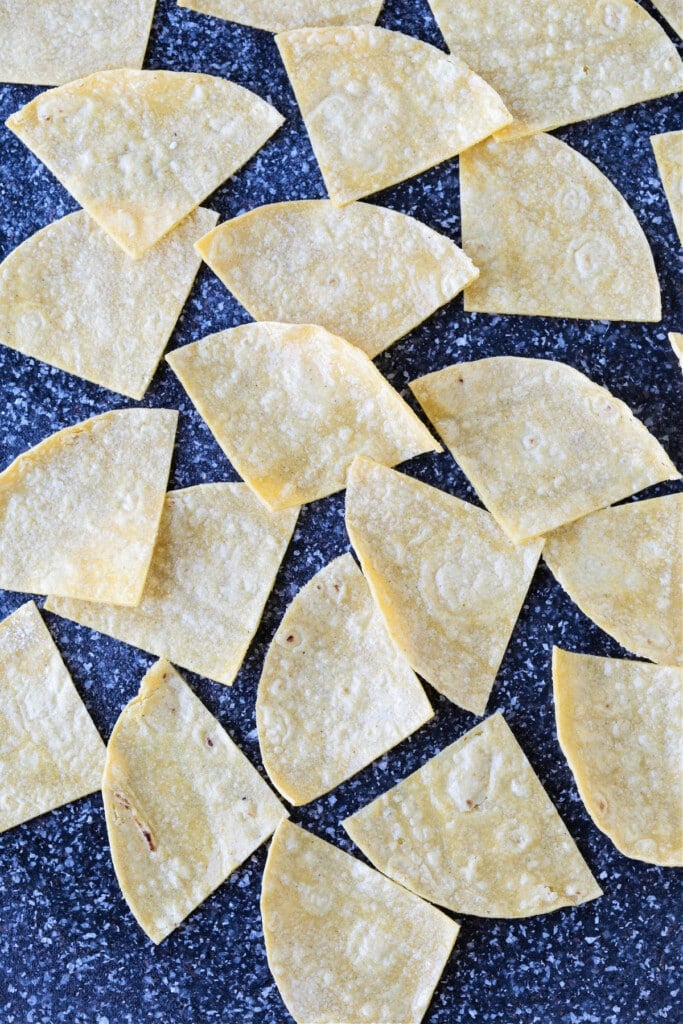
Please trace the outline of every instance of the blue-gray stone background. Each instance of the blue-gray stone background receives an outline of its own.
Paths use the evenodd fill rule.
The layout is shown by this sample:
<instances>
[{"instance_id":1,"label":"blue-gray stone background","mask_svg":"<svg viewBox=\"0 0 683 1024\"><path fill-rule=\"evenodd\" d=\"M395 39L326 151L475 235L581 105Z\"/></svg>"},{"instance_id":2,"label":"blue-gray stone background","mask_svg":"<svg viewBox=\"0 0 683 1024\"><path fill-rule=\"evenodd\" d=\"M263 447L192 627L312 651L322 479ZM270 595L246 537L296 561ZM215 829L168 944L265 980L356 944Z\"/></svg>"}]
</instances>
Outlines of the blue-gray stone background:
<instances>
[{"instance_id":1,"label":"blue-gray stone background","mask_svg":"<svg viewBox=\"0 0 683 1024\"><path fill-rule=\"evenodd\" d=\"M623 657L626 652L578 611L541 563L536 573L488 707L504 713L606 894L593 903L518 922L461 917L462 931L425 1019L428 1024L538 1024L679 1024L681 1017L681 874L627 859L591 824L556 740L549 660L554 642L576 651ZM109 855L101 799L96 794L0 835L0 1024L211 1024L278 1024L290 1021L267 967L258 904L266 847L262 848L157 949L141 932L121 897ZM377 359L378 367L412 404L407 381L458 361L509 353L563 360L624 399L682 467L681 374L665 332L683 329L683 309L676 288L680 249L651 150L649 135L683 127L682 107L668 97L563 129L555 134L591 159L614 183L634 209L652 247L662 290L664 317L660 324L631 324L465 314L459 297ZM288 118L283 128L236 176L205 202L227 219L266 202L325 196L323 184L273 39L268 34L180 9L173 0L159 0L145 67L207 72L237 81L272 102ZM343 494L305 506L254 643L232 689L183 673L199 695L262 772L253 710L263 656L285 608L301 585L333 557L349 549L343 522ZM0 469L52 432L107 410L129 406L131 401L15 352L0 348ZM329 795L292 814L293 820L358 856L339 822L471 728L477 720L427 687L437 714L419 733ZM93 719L106 740L153 657L47 613L46 621ZM0 128L0 258L35 231L76 208L76 202L14 136ZM171 489L237 477L169 368L163 361L141 405L181 410ZM459 243L458 160L452 160L371 199L416 217ZM172 349L250 318L204 265L169 345ZM378 23L446 48L425 0L388 0ZM420 456L405 471L472 502L477 498L449 454ZM0 86L0 122L41 91L36 87ZM21 593L0 592L2 618L28 599ZM647 497L681 488L672 483L646 491Z\"/></svg>"}]
</instances>

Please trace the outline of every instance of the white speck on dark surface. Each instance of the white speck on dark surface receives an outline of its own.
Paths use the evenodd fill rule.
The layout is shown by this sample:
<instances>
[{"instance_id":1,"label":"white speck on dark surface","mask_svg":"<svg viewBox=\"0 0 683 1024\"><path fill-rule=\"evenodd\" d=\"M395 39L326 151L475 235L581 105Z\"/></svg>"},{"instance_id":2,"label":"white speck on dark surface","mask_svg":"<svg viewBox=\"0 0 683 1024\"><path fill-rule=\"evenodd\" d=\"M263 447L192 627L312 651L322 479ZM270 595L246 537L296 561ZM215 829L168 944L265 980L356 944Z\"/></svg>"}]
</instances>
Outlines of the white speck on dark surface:
<instances>
[{"instance_id":1,"label":"white speck on dark surface","mask_svg":"<svg viewBox=\"0 0 683 1024\"><path fill-rule=\"evenodd\" d=\"M502 710L604 890L603 899L523 922L461 918L462 932L424 1020L428 1024L647 1024L680 1022L681 873L625 859L594 826L580 800L555 735L550 676L551 644L602 655L624 656L623 649L580 613L542 565L537 570L487 709ZM0 835L0 1024L284 1024L289 1020L267 966L259 913L260 882L267 851L262 847L158 948L147 941L122 900L109 855L101 799L94 795ZM416 409L407 381L455 361L504 353L565 360L627 402L682 467L680 372L666 332L683 329L683 310L676 279L680 251L648 136L681 127L675 99L666 97L555 133L596 163L632 206L651 244L662 289L664 317L660 324L597 323L464 313L459 297L377 358L378 367ZM320 175L271 35L180 9L173 0L159 0L145 66L207 72L233 79L273 103L288 119L272 141L206 203L228 219L266 202L325 196ZM263 775L255 726L254 700L265 651L287 605L302 584L349 545L343 525L343 495L305 506L255 640L232 689L182 673ZM131 405L124 398L0 347L0 469L52 432L106 410ZM358 855L339 822L468 730L476 720L427 687L436 715L420 732L326 797L292 812L293 820ZM44 616L90 713L105 739L153 659L137 650L51 615ZM0 149L0 259L40 228L78 207L74 200L13 135L2 127ZM142 404L181 410L171 487L238 478L167 365L163 361ZM371 199L416 217L459 242L458 165L455 159ZM203 267L169 345L175 348L250 318L207 268ZM379 22L445 48L425 0L388 0ZM469 501L478 499L447 453L413 459L406 471ZM0 86L1 122L41 90L32 87ZM26 601L26 595L0 591L2 618ZM681 488L670 483L649 490L648 497Z\"/></svg>"}]
</instances>

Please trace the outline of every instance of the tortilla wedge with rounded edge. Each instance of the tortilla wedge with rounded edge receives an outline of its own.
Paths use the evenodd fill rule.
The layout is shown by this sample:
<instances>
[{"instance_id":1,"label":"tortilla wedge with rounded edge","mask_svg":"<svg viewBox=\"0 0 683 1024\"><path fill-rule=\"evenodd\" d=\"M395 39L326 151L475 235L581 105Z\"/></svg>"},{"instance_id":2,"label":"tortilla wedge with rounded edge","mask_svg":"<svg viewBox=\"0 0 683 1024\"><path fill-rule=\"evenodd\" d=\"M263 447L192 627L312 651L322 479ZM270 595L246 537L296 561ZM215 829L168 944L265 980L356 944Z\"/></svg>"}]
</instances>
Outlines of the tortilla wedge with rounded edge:
<instances>
[{"instance_id":1,"label":"tortilla wedge with rounded edge","mask_svg":"<svg viewBox=\"0 0 683 1024\"><path fill-rule=\"evenodd\" d=\"M140 605L131 609L53 597L48 598L45 609L170 660L180 666L229 686L234 680L255 633L298 516L298 509L277 513L268 512L243 483L213 483L167 493L155 548Z\"/></svg>"},{"instance_id":2,"label":"tortilla wedge with rounded edge","mask_svg":"<svg viewBox=\"0 0 683 1024\"><path fill-rule=\"evenodd\" d=\"M76 690L69 674L35 604L31 600L0 623L0 833L32 818L99 790L105 755L105 747Z\"/></svg>"},{"instance_id":3,"label":"tortilla wedge with rounded edge","mask_svg":"<svg viewBox=\"0 0 683 1024\"><path fill-rule=\"evenodd\" d=\"M682 369L683 369L683 334L674 332L669 332L668 337L672 348L678 359Z\"/></svg>"},{"instance_id":4,"label":"tortilla wedge with rounded edge","mask_svg":"<svg viewBox=\"0 0 683 1024\"><path fill-rule=\"evenodd\" d=\"M111 854L122 893L140 927L157 945L171 932L272 834L287 812L223 728L169 664L162 660L153 665L143 679L137 696L123 709L109 740L102 789Z\"/></svg>"},{"instance_id":5,"label":"tortilla wedge with rounded edge","mask_svg":"<svg viewBox=\"0 0 683 1024\"><path fill-rule=\"evenodd\" d=\"M416 772L341 823L356 844L378 869L416 894L456 912L484 917L519 918L547 913L565 906L575 906L601 896L602 892L501 713L496 713L439 753Z\"/></svg>"},{"instance_id":6,"label":"tortilla wedge with rounded edge","mask_svg":"<svg viewBox=\"0 0 683 1024\"><path fill-rule=\"evenodd\" d=\"M196 245L204 260L255 320L319 325L351 342L373 358L427 318L462 290L479 273L469 259L452 241L407 215L366 203L354 203L339 209L328 200L305 200L266 205L218 226Z\"/></svg>"},{"instance_id":7,"label":"tortilla wedge with rounded edge","mask_svg":"<svg viewBox=\"0 0 683 1024\"><path fill-rule=\"evenodd\" d=\"M385 0L179 0L179 6L227 20L273 32L315 25L333 25L375 23Z\"/></svg>"},{"instance_id":8,"label":"tortilla wedge with rounded edge","mask_svg":"<svg viewBox=\"0 0 683 1024\"><path fill-rule=\"evenodd\" d=\"M352 463L347 482L346 527L373 594L395 643L413 669L453 702L475 714L482 715L540 555L542 540L514 547L487 512L442 491L360 457Z\"/></svg>"},{"instance_id":9,"label":"tortilla wedge with rounded edge","mask_svg":"<svg viewBox=\"0 0 683 1024\"><path fill-rule=\"evenodd\" d=\"M282 821L275 832L263 875L261 910L268 963L283 1001L297 1024L329 1024L371 1022L378 1024L418 1024L422 1020L457 937L460 927L446 916L347 853L287 821Z\"/></svg>"},{"instance_id":10,"label":"tortilla wedge with rounded edge","mask_svg":"<svg viewBox=\"0 0 683 1024\"><path fill-rule=\"evenodd\" d=\"M219 214L200 207L136 261L132 259L82 210L52 223L23 242L0 266L0 343L139 401L144 395L190 291L201 261L192 244L216 223Z\"/></svg>"},{"instance_id":11,"label":"tortilla wedge with rounded edge","mask_svg":"<svg viewBox=\"0 0 683 1024\"><path fill-rule=\"evenodd\" d=\"M264 766L277 789L294 805L304 804L335 788L417 730L433 716L431 705L415 675L392 642L366 582L351 554L344 554L319 571L296 596L286 612L269 648L259 685L256 706L258 733Z\"/></svg>"},{"instance_id":12,"label":"tortilla wedge with rounded edge","mask_svg":"<svg viewBox=\"0 0 683 1024\"><path fill-rule=\"evenodd\" d=\"M679 239L683 245L683 130L652 136L650 138L663 187Z\"/></svg>"},{"instance_id":13,"label":"tortilla wedge with rounded edge","mask_svg":"<svg viewBox=\"0 0 683 1024\"><path fill-rule=\"evenodd\" d=\"M674 30L678 36L683 38L683 6L679 0L652 0L653 5L660 13Z\"/></svg>"},{"instance_id":14,"label":"tortilla wedge with rounded edge","mask_svg":"<svg viewBox=\"0 0 683 1024\"><path fill-rule=\"evenodd\" d=\"M660 289L651 250L638 221L617 189L590 161L558 139L542 134L510 142L487 141L461 155L460 170L463 245L480 267L480 277L464 290L465 310L496 313L627 321L661 321Z\"/></svg>"},{"instance_id":15,"label":"tortilla wedge with rounded edge","mask_svg":"<svg viewBox=\"0 0 683 1024\"><path fill-rule=\"evenodd\" d=\"M673 93L683 88L683 67L673 44L661 26L634 0L614 0L608 3L591 0L428 0L450 50L464 60L498 92L516 121L502 133L506 137L526 135L589 119L647 100Z\"/></svg>"},{"instance_id":16,"label":"tortilla wedge with rounded edge","mask_svg":"<svg viewBox=\"0 0 683 1024\"><path fill-rule=\"evenodd\" d=\"M683 664L683 492L601 510L559 529L547 536L543 556L558 581L584 613L629 651L664 665Z\"/></svg>"},{"instance_id":17,"label":"tortilla wedge with rounded edge","mask_svg":"<svg viewBox=\"0 0 683 1024\"><path fill-rule=\"evenodd\" d=\"M497 93L463 62L411 36L371 26L342 28L306 28L278 35L276 41L296 97L331 200L341 206L414 176L454 156L508 124L512 119Z\"/></svg>"},{"instance_id":18,"label":"tortilla wedge with rounded edge","mask_svg":"<svg viewBox=\"0 0 683 1024\"><path fill-rule=\"evenodd\" d=\"M576 781L582 799L594 823L626 857L664 866L683 866L683 810L681 796L681 764L683 760L683 669L645 663L577 654L553 648L553 682L558 738Z\"/></svg>"},{"instance_id":19,"label":"tortilla wedge with rounded edge","mask_svg":"<svg viewBox=\"0 0 683 1024\"><path fill-rule=\"evenodd\" d=\"M279 112L250 91L216 76L186 72L120 70L100 72L41 94L8 119L7 126L34 152L92 217L130 255L137 258L158 241L259 150L284 121Z\"/></svg>"},{"instance_id":20,"label":"tortilla wedge with rounded edge","mask_svg":"<svg viewBox=\"0 0 683 1024\"><path fill-rule=\"evenodd\" d=\"M156 0L130 0L124 5L118 0L90 0L85 4L80 0L5 0L0 6L0 81L38 85L59 85L87 75L98 70L124 67L141 68L147 46Z\"/></svg>"},{"instance_id":21,"label":"tortilla wedge with rounded edge","mask_svg":"<svg viewBox=\"0 0 683 1024\"><path fill-rule=\"evenodd\" d=\"M680 475L659 443L623 402L567 364L545 360L504 356L456 364L412 382L410 388L484 504L515 544L537 537L664 480L678 479Z\"/></svg>"},{"instance_id":22,"label":"tortilla wedge with rounded edge","mask_svg":"<svg viewBox=\"0 0 683 1024\"><path fill-rule=\"evenodd\" d=\"M79 598L85 600L135 606L141 599L162 513L178 415L173 409L127 409L108 412L57 432L17 458L0 476L0 586L6 589Z\"/></svg>"},{"instance_id":23,"label":"tortilla wedge with rounded edge","mask_svg":"<svg viewBox=\"0 0 683 1024\"><path fill-rule=\"evenodd\" d=\"M169 354L167 359L231 463L265 505L274 510L298 506L344 489L347 469L356 453L365 453L390 466L429 451L442 450L439 444L362 351L319 327L256 322L220 332Z\"/></svg>"}]
</instances>

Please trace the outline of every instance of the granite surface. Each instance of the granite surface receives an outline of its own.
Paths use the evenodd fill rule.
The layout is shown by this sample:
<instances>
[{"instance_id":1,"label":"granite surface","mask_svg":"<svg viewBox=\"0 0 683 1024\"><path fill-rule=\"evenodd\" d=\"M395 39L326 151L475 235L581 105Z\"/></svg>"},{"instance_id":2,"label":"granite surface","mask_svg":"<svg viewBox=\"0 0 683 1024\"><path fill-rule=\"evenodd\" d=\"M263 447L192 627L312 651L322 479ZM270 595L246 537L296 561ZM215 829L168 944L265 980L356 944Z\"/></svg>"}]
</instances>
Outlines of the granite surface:
<instances>
[{"instance_id":1,"label":"granite surface","mask_svg":"<svg viewBox=\"0 0 683 1024\"><path fill-rule=\"evenodd\" d=\"M577 651L623 656L621 648L581 614L541 565L534 578L487 710L502 709L605 892L602 900L542 917L510 922L462 917L461 935L425 1019L430 1024L478 1021L490 1024L649 1024L681 1021L681 873L627 860L590 822L556 740L551 696L550 655L553 642ZM266 849L261 849L157 949L141 933L120 895L108 851L101 799L94 795L0 835L0 1024L205 1024L279 1024L290 1020L267 968L258 905ZM460 297L378 358L377 365L405 395L407 380L458 360L510 353L561 359L585 372L629 404L682 467L681 375L665 332L683 329L683 310L675 289L679 247L649 144L649 135L681 127L681 109L670 96L556 132L608 174L635 211L652 247L662 289L664 314L661 324L592 323L463 313ZM276 137L207 203L226 219L269 201L324 196L322 181L271 35L179 9L172 0L159 1L145 66L209 72L235 80L273 102L288 120ZM287 604L300 586L333 557L349 548L343 525L343 497L335 496L305 507L255 640L235 685L229 689L184 672L191 685L261 771L254 715L255 692L265 651ZM130 401L6 349L0 349L0 467L57 429ZM340 821L476 724L476 719L427 688L437 714L419 733L336 791L291 815L294 821L352 851ZM105 739L153 658L129 647L48 614L44 616L94 720ZM75 202L37 160L5 129L0 129L0 258L40 227L76 208ZM171 487L237 478L169 368L163 363L141 405L179 408L181 416ZM404 212L459 241L458 165L455 159L372 199ZM247 314L204 266L170 343L173 348L247 320ZM388 0L379 24L403 30L445 49L425 0ZM405 471L473 502L476 498L448 453L415 459ZM41 90L32 87L0 86L0 122ZM26 595L0 591L2 618L24 602ZM674 484L650 489L648 497L680 488Z\"/></svg>"}]
</instances>

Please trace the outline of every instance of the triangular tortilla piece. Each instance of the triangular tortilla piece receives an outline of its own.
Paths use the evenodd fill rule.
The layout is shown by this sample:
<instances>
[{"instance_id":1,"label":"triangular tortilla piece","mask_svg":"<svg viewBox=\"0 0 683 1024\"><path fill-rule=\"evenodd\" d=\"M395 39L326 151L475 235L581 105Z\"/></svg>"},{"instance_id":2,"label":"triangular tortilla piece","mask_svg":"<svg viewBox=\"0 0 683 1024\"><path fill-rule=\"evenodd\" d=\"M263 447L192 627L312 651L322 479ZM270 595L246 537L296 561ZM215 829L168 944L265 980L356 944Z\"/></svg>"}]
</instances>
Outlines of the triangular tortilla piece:
<instances>
[{"instance_id":1,"label":"triangular tortilla piece","mask_svg":"<svg viewBox=\"0 0 683 1024\"><path fill-rule=\"evenodd\" d=\"M423 321L462 290L479 273L466 255L449 239L416 220L398 212L362 202L337 209L329 200L307 200L265 205L217 227L197 244L203 259L256 320L303 324L318 324L362 349L371 359Z\"/></svg>"},{"instance_id":2,"label":"triangular tortilla piece","mask_svg":"<svg viewBox=\"0 0 683 1024\"><path fill-rule=\"evenodd\" d=\"M270 646L259 685L256 707L257 724L263 762L275 786L294 805L304 804L331 790L409 736L433 716L432 708L419 682L391 640L365 580L349 553L328 564L299 592L285 614Z\"/></svg>"},{"instance_id":3,"label":"triangular tortilla piece","mask_svg":"<svg viewBox=\"0 0 683 1024\"><path fill-rule=\"evenodd\" d=\"M190 72L118 70L98 73L41 94L7 120L7 126L36 154L92 217L130 255L137 258L175 226L262 147L283 122L281 115L270 105L250 91L224 79Z\"/></svg>"},{"instance_id":4,"label":"triangular tortilla piece","mask_svg":"<svg viewBox=\"0 0 683 1024\"><path fill-rule=\"evenodd\" d=\"M179 0L179 6L184 7L220 18L272 32L280 31L315 25L352 25L375 22L383 5L384 0Z\"/></svg>"},{"instance_id":5,"label":"triangular tortilla piece","mask_svg":"<svg viewBox=\"0 0 683 1024\"><path fill-rule=\"evenodd\" d=\"M582 799L596 826L605 833L625 856L664 866L683 866L683 804L681 788L681 765L683 761L683 669L644 663L576 654L553 648L553 680L558 738L574 775Z\"/></svg>"},{"instance_id":6,"label":"triangular tortilla piece","mask_svg":"<svg viewBox=\"0 0 683 1024\"><path fill-rule=\"evenodd\" d=\"M683 245L683 130L655 135L650 138L662 183L679 239Z\"/></svg>"},{"instance_id":7,"label":"triangular tortilla piece","mask_svg":"<svg viewBox=\"0 0 683 1024\"><path fill-rule=\"evenodd\" d=\"M168 663L162 660L153 665L142 681L139 693L122 711L109 741L102 787L107 827L114 866L123 895L140 926L156 944L163 940L272 834L287 812L223 728Z\"/></svg>"},{"instance_id":8,"label":"triangular tortilla piece","mask_svg":"<svg viewBox=\"0 0 683 1024\"><path fill-rule=\"evenodd\" d=\"M674 332L669 332L668 337L671 344L672 348L678 359L682 369L683 369L683 334Z\"/></svg>"},{"instance_id":9,"label":"triangular tortilla piece","mask_svg":"<svg viewBox=\"0 0 683 1024\"><path fill-rule=\"evenodd\" d=\"M581 610L629 651L664 665L683 664L683 492L598 511L554 532L547 537L543 553L546 562L557 579Z\"/></svg>"},{"instance_id":10,"label":"triangular tortilla piece","mask_svg":"<svg viewBox=\"0 0 683 1024\"><path fill-rule=\"evenodd\" d=\"M261 908L268 963L285 1005L297 1024L329 1024L371 1022L386 1024L420 1024L460 930L455 922L345 852L285 820L275 832L263 877Z\"/></svg>"},{"instance_id":11,"label":"triangular tortilla piece","mask_svg":"<svg viewBox=\"0 0 683 1024\"><path fill-rule=\"evenodd\" d=\"M134 609L49 597L45 609L170 660L184 668L229 686L234 680L259 623L281 561L295 527L298 509L277 513L268 512L244 484L215 483L167 493L154 552L141 601Z\"/></svg>"},{"instance_id":12,"label":"triangular tortilla piece","mask_svg":"<svg viewBox=\"0 0 683 1024\"><path fill-rule=\"evenodd\" d=\"M518 918L547 913L563 906L574 906L603 895L560 817L501 714L497 713L460 738L407 778L342 823L352 839L379 870L422 897L457 912L485 917Z\"/></svg>"},{"instance_id":13,"label":"triangular tortilla piece","mask_svg":"<svg viewBox=\"0 0 683 1024\"><path fill-rule=\"evenodd\" d=\"M537 537L664 480L678 479L680 474L657 441L624 403L576 370L563 363L518 357L497 357L454 365L410 383L410 388L489 511L515 543Z\"/></svg>"},{"instance_id":14,"label":"triangular tortilla piece","mask_svg":"<svg viewBox=\"0 0 683 1024\"><path fill-rule=\"evenodd\" d=\"M76 690L58 651L34 603L29 601L0 624L0 833L34 817L99 790L104 763L105 747Z\"/></svg>"},{"instance_id":15,"label":"triangular tortilla piece","mask_svg":"<svg viewBox=\"0 0 683 1024\"><path fill-rule=\"evenodd\" d=\"M590 161L558 139L542 134L511 142L487 141L461 155L460 171L463 244L479 267L482 275L464 291L465 310L495 313L610 320L661 321L660 289L651 250L638 221L620 193Z\"/></svg>"},{"instance_id":16,"label":"triangular tortilla piece","mask_svg":"<svg viewBox=\"0 0 683 1024\"><path fill-rule=\"evenodd\" d=\"M178 414L170 409L128 409L109 412L58 432L18 457L0 476L0 585L6 589L79 598L85 600L127 605L140 603L162 512Z\"/></svg>"},{"instance_id":17,"label":"triangular tortilla piece","mask_svg":"<svg viewBox=\"0 0 683 1024\"><path fill-rule=\"evenodd\" d=\"M683 5L680 0L651 0L654 6L660 13L674 30L679 37L683 37Z\"/></svg>"},{"instance_id":18,"label":"triangular tortilla piece","mask_svg":"<svg viewBox=\"0 0 683 1024\"><path fill-rule=\"evenodd\" d=\"M156 0L129 0L123 5L120 0L30 0L5 0L0 6L0 81L41 85L60 85L102 69L125 68L141 68L147 46Z\"/></svg>"},{"instance_id":19,"label":"triangular tortilla piece","mask_svg":"<svg viewBox=\"0 0 683 1024\"><path fill-rule=\"evenodd\" d=\"M594 0L428 0L450 50L464 60L498 91L516 121L504 131L505 136L526 135L594 117L683 89L683 67L674 46L660 25L634 0L599 3Z\"/></svg>"},{"instance_id":20,"label":"triangular tortilla piece","mask_svg":"<svg viewBox=\"0 0 683 1024\"><path fill-rule=\"evenodd\" d=\"M496 92L461 61L413 37L379 28L365 26L348 28L307 28L279 35L276 39L331 200L341 206L418 174L460 153L513 120Z\"/></svg>"},{"instance_id":21,"label":"triangular tortilla piece","mask_svg":"<svg viewBox=\"0 0 683 1024\"><path fill-rule=\"evenodd\" d=\"M320 327L256 322L214 334L168 355L168 361L230 461L259 498L272 510L302 505L344 488L347 470L355 454L364 453L390 466L429 451L442 450L429 432L362 351Z\"/></svg>"},{"instance_id":22,"label":"triangular tortilla piece","mask_svg":"<svg viewBox=\"0 0 683 1024\"><path fill-rule=\"evenodd\" d=\"M347 484L346 525L351 540L393 640L414 669L451 701L476 714L483 715L492 687L538 561L543 542L514 547L487 512L446 493L360 457L351 466Z\"/></svg>"},{"instance_id":23,"label":"triangular tortilla piece","mask_svg":"<svg viewBox=\"0 0 683 1024\"><path fill-rule=\"evenodd\" d=\"M19 246L0 266L0 343L139 401L143 397L186 300L201 261L192 245L218 222L218 213L198 208L138 260L133 260L82 210L50 224Z\"/></svg>"}]
</instances>

